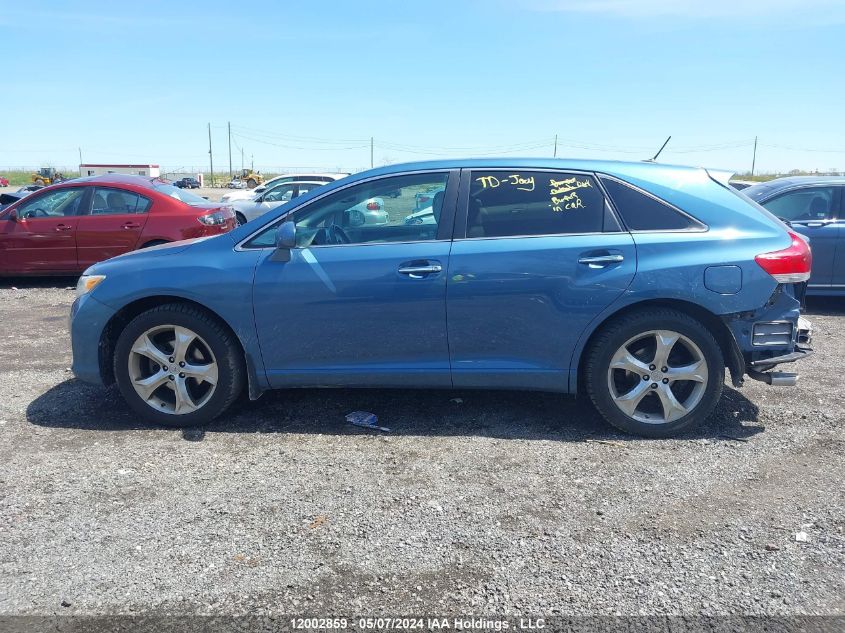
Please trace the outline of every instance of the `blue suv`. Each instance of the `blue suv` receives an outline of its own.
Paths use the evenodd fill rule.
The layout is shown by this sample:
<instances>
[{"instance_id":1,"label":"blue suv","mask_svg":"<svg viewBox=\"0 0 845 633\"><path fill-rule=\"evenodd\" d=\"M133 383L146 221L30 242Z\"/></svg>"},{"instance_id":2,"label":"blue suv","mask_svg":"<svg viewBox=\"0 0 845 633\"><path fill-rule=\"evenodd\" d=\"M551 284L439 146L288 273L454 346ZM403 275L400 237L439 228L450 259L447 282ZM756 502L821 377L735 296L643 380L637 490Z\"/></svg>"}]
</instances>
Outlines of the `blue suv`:
<instances>
[{"instance_id":1,"label":"blue suv","mask_svg":"<svg viewBox=\"0 0 845 633\"><path fill-rule=\"evenodd\" d=\"M200 425L223 413L245 388L253 400L269 389L304 387L479 388L547 390L588 396L608 422L625 431L655 437L676 434L705 420L720 399L726 367L736 387L748 376L771 384L794 385L796 374L770 370L809 354L809 324L799 317L800 301L812 264L808 244L772 215L702 169L658 164L544 159L435 161L391 166L354 175L312 191L225 235L136 251L93 266L81 277L72 311L73 371L83 380L100 384L116 383L130 407L145 420L172 426ZM354 210L375 200L383 202L387 223L362 223ZM428 222L406 221L419 212L420 192L432 192Z\"/></svg>"}]
</instances>

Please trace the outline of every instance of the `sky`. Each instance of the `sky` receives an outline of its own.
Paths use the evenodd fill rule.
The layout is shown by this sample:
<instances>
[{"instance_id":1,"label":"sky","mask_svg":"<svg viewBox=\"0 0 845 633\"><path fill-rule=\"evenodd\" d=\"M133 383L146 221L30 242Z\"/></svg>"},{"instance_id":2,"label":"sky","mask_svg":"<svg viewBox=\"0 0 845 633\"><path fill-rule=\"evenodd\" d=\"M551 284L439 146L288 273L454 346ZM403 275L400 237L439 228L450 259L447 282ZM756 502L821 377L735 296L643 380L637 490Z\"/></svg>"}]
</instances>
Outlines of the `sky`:
<instances>
[{"instance_id":1,"label":"sky","mask_svg":"<svg viewBox=\"0 0 845 633\"><path fill-rule=\"evenodd\" d=\"M758 138L756 172L845 168L845 1L835 0L323 0L319 2L98 2L25 3L0 0L0 55L4 87L0 115L0 168L45 166L74 167L82 160L88 163L156 163L171 169L208 169L210 123L215 172L229 171L228 126L231 122L233 168L251 164L264 171L362 169L373 164L465 156L552 156L557 135L557 156L638 160L651 157L671 134L660 161L750 171L754 139Z\"/></svg>"}]
</instances>

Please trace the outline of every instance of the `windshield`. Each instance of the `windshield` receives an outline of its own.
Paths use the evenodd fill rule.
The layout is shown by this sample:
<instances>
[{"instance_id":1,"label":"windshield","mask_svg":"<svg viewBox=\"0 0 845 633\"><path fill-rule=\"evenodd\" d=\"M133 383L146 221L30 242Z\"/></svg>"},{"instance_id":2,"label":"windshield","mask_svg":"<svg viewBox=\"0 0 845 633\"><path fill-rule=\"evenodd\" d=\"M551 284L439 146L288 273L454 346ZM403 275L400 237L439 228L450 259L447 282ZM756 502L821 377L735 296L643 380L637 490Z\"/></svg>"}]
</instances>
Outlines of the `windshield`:
<instances>
[{"instance_id":1,"label":"windshield","mask_svg":"<svg viewBox=\"0 0 845 633\"><path fill-rule=\"evenodd\" d=\"M202 205L207 203L207 200L199 196L169 184L158 183L154 183L154 189L159 192L179 200L189 205L194 206Z\"/></svg>"}]
</instances>

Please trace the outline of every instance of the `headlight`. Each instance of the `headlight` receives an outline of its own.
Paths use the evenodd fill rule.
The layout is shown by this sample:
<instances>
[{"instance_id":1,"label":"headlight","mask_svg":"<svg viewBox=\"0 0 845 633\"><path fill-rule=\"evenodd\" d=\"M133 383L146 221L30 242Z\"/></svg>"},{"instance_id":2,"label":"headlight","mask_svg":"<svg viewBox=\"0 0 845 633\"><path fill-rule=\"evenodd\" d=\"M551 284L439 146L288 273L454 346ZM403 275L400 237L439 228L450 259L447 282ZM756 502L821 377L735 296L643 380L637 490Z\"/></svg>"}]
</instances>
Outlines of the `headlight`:
<instances>
[{"instance_id":1,"label":"headlight","mask_svg":"<svg viewBox=\"0 0 845 633\"><path fill-rule=\"evenodd\" d=\"M76 290L76 296L79 297L90 292L107 277L104 275L82 275L79 279Z\"/></svg>"}]
</instances>

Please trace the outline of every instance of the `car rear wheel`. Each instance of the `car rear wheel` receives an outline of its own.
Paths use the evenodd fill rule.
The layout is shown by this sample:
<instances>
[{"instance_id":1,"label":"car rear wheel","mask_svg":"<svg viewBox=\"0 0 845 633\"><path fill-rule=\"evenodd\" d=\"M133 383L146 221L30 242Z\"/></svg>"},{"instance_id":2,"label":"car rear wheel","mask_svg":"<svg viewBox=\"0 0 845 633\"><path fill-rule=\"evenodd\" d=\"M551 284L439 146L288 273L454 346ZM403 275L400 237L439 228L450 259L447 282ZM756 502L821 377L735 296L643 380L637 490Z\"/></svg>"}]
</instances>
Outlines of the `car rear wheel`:
<instances>
[{"instance_id":1,"label":"car rear wheel","mask_svg":"<svg viewBox=\"0 0 845 633\"><path fill-rule=\"evenodd\" d=\"M232 334L217 321L199 309L183 304L167 304L144 312L129 323L118 338L114 356L114 373L121 393L133 411L146 420L167 426L180 427L205 424L219 415L233 403L243 388L244 372L238 346Z\"/></svg>"},{"instance_id":2,"label":"car rear wheel","mask_svg":"<svg viewBox=\"0 0 845 633\"><path fill-rule=\"evenodd\" d=\"M600 332L589 350L585 372L586 388L595 406L608 422L625 432L652 437L671 436L699 425L709 416L720 398L724 381L724 362L720 347L707 327L687 314L672 309L649 309L631 314L610 324Z\"/></svg>"}]
</instances>

